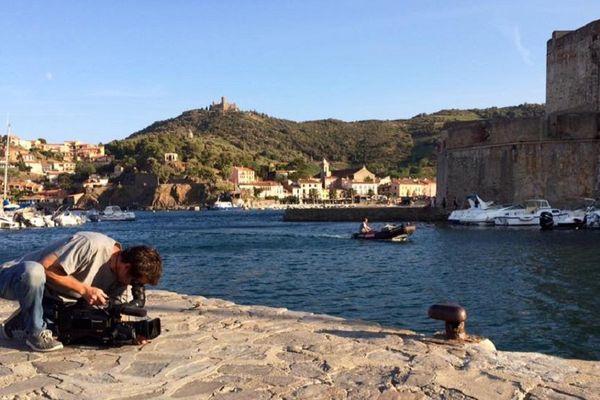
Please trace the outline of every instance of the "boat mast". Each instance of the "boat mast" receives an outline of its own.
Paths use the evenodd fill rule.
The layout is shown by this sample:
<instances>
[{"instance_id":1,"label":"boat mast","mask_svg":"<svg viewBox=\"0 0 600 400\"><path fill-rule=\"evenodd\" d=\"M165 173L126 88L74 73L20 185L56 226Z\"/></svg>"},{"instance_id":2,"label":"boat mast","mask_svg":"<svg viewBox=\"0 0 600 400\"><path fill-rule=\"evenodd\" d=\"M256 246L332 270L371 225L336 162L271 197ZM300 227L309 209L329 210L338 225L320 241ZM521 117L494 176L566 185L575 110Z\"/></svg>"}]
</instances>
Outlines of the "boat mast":
<instances>
[{"instance_id":1,"label":"boat mast","mask_svg":"<svg viewBox=\"0 0 600 400\"><path fill-rule=\"evenodd\" d=\"M10 133L10 124L7 116L7 132L6 136L5 155L4 175L3 188L3 200L7 199L8 177L8 169L9 155Z\"/></svg>"}]
</instances>

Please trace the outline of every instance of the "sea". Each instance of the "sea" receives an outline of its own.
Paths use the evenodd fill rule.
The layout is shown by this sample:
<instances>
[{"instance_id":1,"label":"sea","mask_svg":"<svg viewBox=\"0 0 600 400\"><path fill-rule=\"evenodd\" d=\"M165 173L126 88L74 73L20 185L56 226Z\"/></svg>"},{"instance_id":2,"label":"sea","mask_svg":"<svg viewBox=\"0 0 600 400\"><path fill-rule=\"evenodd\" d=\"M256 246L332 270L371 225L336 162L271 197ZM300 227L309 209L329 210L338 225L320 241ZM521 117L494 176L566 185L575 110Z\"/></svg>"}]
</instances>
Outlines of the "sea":
<instances>
[{"instance_id":1,"label":"sea","mask_svg":"<svg viewBox=\"0 0 600 400\"><path fill-rule=\"evenodd\" d=\"M568 358L600 360L600 231L542 231L537 228L494 228L456 227L445 224L416 223L416 232L404 243L353 240L350 235L359 229L360 222L283 222L283 211L255 210L225 210L192 212L137 212L137 220L132 222L91 222L76 228L55 228L0 231L0 262L7 261L79 230L97 231L107 234L125 245L148 244L158 249L164 260L164 275L157 288L188 294L225 299L239 304L272 306L375 322L384 326L413 330L427 335L444 330L444 322L428 319L427 310L435 303L458 303L468 311L467 333L490 338L499 350L543 353Z\"/></svg>"}]
</instances>

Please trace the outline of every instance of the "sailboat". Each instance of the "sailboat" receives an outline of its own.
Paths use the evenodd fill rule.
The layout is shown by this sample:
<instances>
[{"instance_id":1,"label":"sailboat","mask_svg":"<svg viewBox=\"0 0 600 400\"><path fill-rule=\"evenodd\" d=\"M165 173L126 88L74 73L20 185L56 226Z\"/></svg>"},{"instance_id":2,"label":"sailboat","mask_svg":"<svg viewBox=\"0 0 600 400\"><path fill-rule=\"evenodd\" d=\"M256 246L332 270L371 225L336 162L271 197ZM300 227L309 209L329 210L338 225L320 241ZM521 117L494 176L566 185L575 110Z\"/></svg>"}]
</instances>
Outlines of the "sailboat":
<instances>
[{"instance_id":1,"label":"sailboat","mask_svg":"<svg viewBox=\"0 0 600 400\"><path fill-rule=\"evenodd\" d=\"M8 191L8 167L9 161L10 129L10 123L7 122L6 147L5 148L4 174L3 187L3 194L0 211L0 229L15 229L20 227L18 223L13 220L12 216L7 216L4 211L14 210L14 205L11 205L7 195Z\"/></svg>"}]
</instances>

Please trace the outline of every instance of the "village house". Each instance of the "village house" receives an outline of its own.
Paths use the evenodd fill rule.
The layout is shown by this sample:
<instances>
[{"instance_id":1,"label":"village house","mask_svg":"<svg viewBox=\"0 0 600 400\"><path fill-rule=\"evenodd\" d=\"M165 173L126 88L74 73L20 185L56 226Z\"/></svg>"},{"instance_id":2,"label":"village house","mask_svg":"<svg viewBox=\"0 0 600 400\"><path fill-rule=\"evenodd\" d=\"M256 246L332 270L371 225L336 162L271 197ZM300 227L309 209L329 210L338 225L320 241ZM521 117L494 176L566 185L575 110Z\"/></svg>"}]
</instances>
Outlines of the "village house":
<instances>
[{"instance_id":1,"label":"village house","mask_svg":"<svg viewBox=\"0 0 600 400\"><path fill-rule=\"evenodd\" d=\"M299 188L298 195L298 200L322 200L328 198L328 191L323 189L320 179L300 179L296 182Z\"/></svg>"},{"instance_id":2,"label":"village house","mask_svg":"<svg viewBox=\"0 0 600 400\"><path fill-rule=\"evenodd\" d=\"M320 165L322 170L319 175L320 181L323 189L342 189L346 191L352 191L354 195L363 196L378 195L378 187L380 183L380 179L363 165L363 167L332 171L327 160L323 159Z\"/></svg>"},{"instance_id":3,"label":"village house","mask_svg":"<svg viewBox=\"0 0 600 400\"><path fill-rule=\"evenodd\" d=\"M23 192L33 193L37 193L41 192L44 188L42 184L37 183L30 180L9 180L7 186L9 190L17 190Z\"/></svg>"},{"instance_id":4,"label":"village house","mask_svg":"<svg viewBox=\"0 0 600 400\"><path fill-rule=\"evenodd\" d=\"M73 142L72 147L72 151L75 155L73 160L80 161L93 161L101 157L105 156L105 150L104 145L94 145L77 142Z\"/></svg>"},{"instance_id":5,"label":"village house","mask_svg":"<svg viewBox=\"0 0 600 400\"><path fill-rule=\"evenodd\" d=\"M88 179L83 182L83 188L90 188L105 187L108 185L109 179L108 177L102 177L99 175L95 174L91 174Z\"/></svg>"},{"instance_id":6,"label":"village house","mask_svg":"<svg viewBox=\"0 0 600 400\"><path fill-rule=\"evenodd\" d=\"M238 187L241 184L245 184L250 183L256 181L256 176L254 170L250 168L238 166L234 166L232 169L229 180L233 183L234 187Z\"/></svg>"},{"instance_id":7,"label":"village house","mask_svg":"<svg viewBox=\"0 0 600 400\"><path fill-rule=\"evenodd\" d=\"M176 153L165 153L164 156L164 161L168 163L169 162L173 162L178 160L178 154Z\"/></svg>"},{"instance_id":8,"label":"village house","mask_svg":"<svg viewBox=\"0 0 600 400\"><path fill-rule=\"evenodd\" d=\"M256 182L244 183L238 185L239 189L243 192L248 192L251 196L261 198L275 198L282 199L286 197L286 193L284 188L282 184L278 182L272 181L254 181Z\"/></svg>"},{"instance_id":9,"label":"village house","mask_svg":"<svg viewBox=\"0 0 600 400\"><path fill-rule=\"evenodd\" d=\"M380 186L380 193L392 197L399 198L408 197L412 198L425 197L430 198L436 196L436 184L435 180L405 178L401 179L394 179L387 184Z\"/></svg>"}]
</instances>

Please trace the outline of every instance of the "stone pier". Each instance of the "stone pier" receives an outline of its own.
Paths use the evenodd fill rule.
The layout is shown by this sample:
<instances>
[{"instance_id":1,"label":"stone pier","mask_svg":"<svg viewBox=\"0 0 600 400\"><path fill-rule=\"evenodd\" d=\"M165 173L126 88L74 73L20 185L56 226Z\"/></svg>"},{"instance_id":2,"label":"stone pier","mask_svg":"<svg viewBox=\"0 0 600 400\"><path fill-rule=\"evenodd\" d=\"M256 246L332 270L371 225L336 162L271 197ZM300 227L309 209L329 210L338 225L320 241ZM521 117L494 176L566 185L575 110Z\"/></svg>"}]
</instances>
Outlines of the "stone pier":
<instances>
[{"instance_id":1,"label":"stone pier","mask_svg":"<svg viewBox=\"0 0 600 400\"><path fill-rule=\"evenodd\" d=\"M406 330L388 328L375 324L277 308L238 305L226 301L163 291L148 291L148 315L162 318L163 334L146 345L115 348L94 348L82 346L66 346L63 350L50 353L33 353L19 340L0 340L0 399L58 399L63 400L140 399L381 399L600 399L600 362L563 359L540 354L496 351L490 341L476 339L466 342L450 342L435 336L425 336ZM6 318L17 304L2 300L0 304L0 318Z\"/></svg>"}]
</instances>

